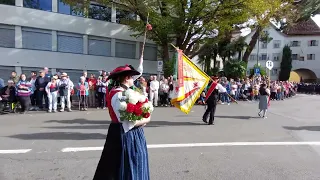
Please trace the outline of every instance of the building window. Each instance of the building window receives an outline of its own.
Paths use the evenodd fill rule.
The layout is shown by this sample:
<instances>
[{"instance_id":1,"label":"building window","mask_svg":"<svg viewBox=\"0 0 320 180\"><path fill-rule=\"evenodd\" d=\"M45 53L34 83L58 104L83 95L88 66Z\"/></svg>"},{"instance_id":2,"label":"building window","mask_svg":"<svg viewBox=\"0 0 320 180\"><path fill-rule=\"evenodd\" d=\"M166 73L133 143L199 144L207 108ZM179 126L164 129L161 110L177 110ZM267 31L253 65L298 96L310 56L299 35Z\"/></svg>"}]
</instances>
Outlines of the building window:
<instances>
[{"instance_id":1,"label":"building window","mask_svg":"<svg viewBox=\"0 0 320 180\"><path fill-rule=\"evenodd\" d=\"M122 24L126 24L127 21L132 20L136 20L137 18L137 16L135 14L125 10L119 9L117 9L116 12L116 22Z\"/></svg>"},{"instance_id":2,"label":"building window","mask_svg":"<svg viewBox=\"0 0 320 180\"><path fill-rule=\"evenodd\" d=\"M319 42L320 41L314 40L310 40L312 41L308 41L308 46L318 46Z\"/></svg>"},{"instance_id":3,"label":"building window","mask_svg":"<svg viewBox=\"0 0 320 180\"><path fill-rule=\"evenodd\" d=\"M253 60L252 61L256 60L256 54L252 54L249 56L249 60Z\"/></svg>"},{"instance_id":4,"label":"building window","mask_svg":"<svg viewBox=\"0 0 320 180\"><path fill-rule=\"evenodd\" d=\"M274 53L273 56L273 61L279 61L280 59L280 54L278 53Z\"/></svg>"},{"instance_id":5,"label":"building window","mask_svg":"<svg viewBox=\"0 0 320 180\"><path fill-rule=\"evenodd\" d=\"M120 40L116 40L115 56L118 57L122 58L126 58L135 59L136 51L136 42Z\"/></svg>"},{"instance_id":6,"label":"building window","mask_svg":"<svg viewBox=\"0 0 320 180\"><path fill-rule=\"evenodd\" d=\"M0 47L14 48L15 46L15 30L14 26L0 25Z\"/></svg>"},{"instance_id":7,"label":"building window","mask_svg":"<svg viewBox=\"0 0 320 180\"><path fill-rule=\"evenodd\" d=\"M278 69L272 69L272 75L278 75Z\"/></svg>"},{"instance_id":8,"label":"building window","mask_svg":"<svg viewBox=\"0 0 320 180\"><path fill-rule=\"evenodd\" d=\"M291 47L300 47L301 42L299 41L291 41Z\"/></svg>"},{"instance_id":9,"label":"building window","mask_svg":"<svg viewBox=\"0 0 320 180\"><path fill-rule=\"evenodd\" d=\"M58 50L59 52L74 53L79 54L83 54L83 36L79 34L66 33L58 32L57 38L58 42Z\"/></svg>"},{"instance_id":10,"label":"building window","mask_svg":"<svg viewBox=\"0 0 320 180\"><path fill-rule=\"evenodd\" d=\"M147 60L153 61L157 61L157 52L158 54L157 46L152 44L145 44L144 55L144 59ZM139 44L141 45L140 47L142 48L143 43Z\"/></svg>"},{"instance_id":11,"label":"building window","mask_svg":"<svg viewBox=\"0 0 320 180\"><path fill-rule=\"evenodd\" d=\"M281 44L281 41L279 40L274 40L273 43L274 48L280 48Z\"/></svg>"},{"instance_id":12,"label":"building window","mask_svg":"<svg viewBox=\"0 0 320 180\"><path fill-rule=\"evenodd\" d=\"M110 22L111 22L111 13L112 15L111 9L110 7L106 7L98 4L92 1L89 7L88 18L99 20Z\"/></svg>"},{"instance_id":13,"label":"building window","mask_svg":"<svg viewBox=\"0 0 320 180\"><path fill-rule=\"evenodd\" d=\"M262 50L263 49L267 49L267 47L268 43L263 42L261 45Z\"/></svg>"},{"instance_id":14,"label":"building window","mask_svg":"<svg viewBox=\"0 0 320 180\"><path fill-rule=\"evenodd\" d=\"M260 60L267 60L267 54L261 54L260 56Z\"/></svg>"},{"instance_id":15,"label":"building window","mask_svg":"<svg viewBox=\"0 0 320 180\"><path fill-rule=\"evenodd\" d=\"M23 48L28 49L41 50L52 51L52 31L47 30L35 29L31 28L27 28L23 27L22 30L22 44Z\"/></svg>"},{"instance_id":16,"label":"building window","mask_svg":"<svg viewBox=\"0 0 320 180\"><path fill-rule=\"evenodd\" d=\"M4 0L0 1L0 4L12 5L15 6L15 0L5 0L3 1Z\"/></svg>"},{"instance_id":17,"label":"building window","mask_svg":"<svg viewBox=\"0 0 320 180\"><path fill-rule=\"evenodd\" d=\"M24 0L23 2L23 6L29 8L37 9L47 11L52 11L52 0Z\"/></svg>"},{"instance_id":18,"label":"building window","mask_svg":"<svg viewBox=\"0 0 320 180\"><path fill-rule=\"evenodd\" d=\"M92 55L103 56L111 56L111 40L105 38L105 39L98 37L89 37L88 44L88 54Z\"/></svg>"},{"instance_id":19,"label":"building window","mask_svg":"<svg viewBox=\"0 0 320 180\"><path fill-rule=\"evenodd\" d=\"M72 7L69 5L65 3L61 0L59 0L58 3L58 12L62 14L65 14L70 15L83 17L83 12L74 10L78 8L76 7Z\"/></svg>"},{"instance_id":20,"label":"building window","mask_svg":"<svg viewBox=\"0 0 320 180\"><path fill-rule=\"evenodd\" d=\"M299 58L298 59L298 54L292 54L292 60L298 60Z\"/></svg>"},{"instance_id":21,"label":"building window","mask_svg":"<svg viewBox=\"0 0 320 180\"><path fill-rule=\"evenodd\" d=\"M307 54L307 60L315 60L315 54Z\"/></svg>"},{"instance_id":22,"label":"building window","mask_svg":"<svg viewBox=\"0 0 320 180\"><path fill-rule=\"evenodd\" d=\"M304 56L300 56L299 62L300 61L304 61Z\"/></svg>"}]
</instances>

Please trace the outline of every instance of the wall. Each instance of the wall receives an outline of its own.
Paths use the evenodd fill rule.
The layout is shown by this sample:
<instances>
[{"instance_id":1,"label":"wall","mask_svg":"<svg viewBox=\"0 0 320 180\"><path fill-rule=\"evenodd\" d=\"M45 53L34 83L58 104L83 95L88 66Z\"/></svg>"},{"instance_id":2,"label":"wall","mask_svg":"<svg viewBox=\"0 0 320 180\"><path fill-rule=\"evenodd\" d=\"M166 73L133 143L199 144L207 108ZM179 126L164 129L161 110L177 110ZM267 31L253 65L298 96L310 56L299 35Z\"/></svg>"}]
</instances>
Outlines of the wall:
<instances>
[{"instance_id":1,"label":"wall","mask_svg":"<svg viewBox=\"0 0 320 180\"><path fill-rule=\"evenodd\" d=\"M0 3L0 24L14 25L16 34L15 39L15 48L0 48L0 66L15 66L18 73L21 72L21 67L46 67L53 68L53 72L56 68L86 70L104 70L111 71L117 66L127 64L131 64L135 66L139 63L139 57L141 52L140 43L143 42L143 37L135 38L131 36L132 33L127 26L115 23L62 14L20 7L16 7L23 4L21 0L16 0L16 6L2 5ZM84 37L84 54L78 54L44 51L22 49L22 44L21 27L25 27L29 27L43 29L52 30L53 44L53 50L56 49L56 37L58 31L82 34ZM111 57L87 55L88 35L111 38ZM136 55L135 59L122 58L114 57L115 52L115 39L134 41L136 42ZM144 63L144 73L156 73L157 69L157 61L146 61ZM154 44L151 40L147 40L147 43ZM54 5L53 10L57 8Z\"/></svg>"},{"instance_id":2,"label":"wall","mask_svg":"<svg viewBox=\"0 0 320 180\"><path fill-rule=\"evenodd\" d=\"M276 80L280 71L280 65L282 58L282 53L284 45L290 45L291 41L301 41L300 47L291 47L292 54L298 54L304 57L304 61L293 60L292 65L293 66L292 70L301 69L301 68L306 69L310 69L316 74L319 79L320 77L320 36L288 36L282 33L277 31L271 26L265 29L270 35L273 39L268 45L268 49L259 49L259 54L263 53L267 53L269 57L274 63L274 69L278 69L278 74L273 74L270 79ZM308 46L308 40L319 40L319 46ZM256 59L254 60L248 60L248 69L252 69L256 63ZM280 48L274 48L272 43L276 40L281 40L281 44ZM272 53L280 53L280 57L279 61L273 61ZM307 60L307 54L315 54L315 60ZM246 37L246 41L249 45L249 43L254 32L252 32ZM260 66L265 67L265 60L259 60ZM257 54L257 45L251 54ZM261 48L261 42L260 45Z\"/></svg>"}]
</instances>

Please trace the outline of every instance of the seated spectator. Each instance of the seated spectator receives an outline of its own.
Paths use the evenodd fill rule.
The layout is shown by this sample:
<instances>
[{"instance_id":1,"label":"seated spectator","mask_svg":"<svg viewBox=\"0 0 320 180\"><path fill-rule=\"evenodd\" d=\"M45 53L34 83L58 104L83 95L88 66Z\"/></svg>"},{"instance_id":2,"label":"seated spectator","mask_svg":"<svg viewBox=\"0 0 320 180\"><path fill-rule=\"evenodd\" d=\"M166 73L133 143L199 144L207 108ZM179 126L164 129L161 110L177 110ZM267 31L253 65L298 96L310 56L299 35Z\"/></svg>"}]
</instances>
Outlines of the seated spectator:
<instances>
[{"instance_id":1,"label":"seated spectator","mask_svg":"<svg viewBox=\"0 0 320 180\"><path fill-rule=\"evenodd\" d=\"M12 112L13 112L14 107L13 104L14 103L18 102L17 101L16 94L16 89L14 85L14 81L10 80L8 80L8 85L1 89L0 94L0 96L2 100L1 100L3 104L9 105L9 111Z\"/></svg>"}]
</instances>

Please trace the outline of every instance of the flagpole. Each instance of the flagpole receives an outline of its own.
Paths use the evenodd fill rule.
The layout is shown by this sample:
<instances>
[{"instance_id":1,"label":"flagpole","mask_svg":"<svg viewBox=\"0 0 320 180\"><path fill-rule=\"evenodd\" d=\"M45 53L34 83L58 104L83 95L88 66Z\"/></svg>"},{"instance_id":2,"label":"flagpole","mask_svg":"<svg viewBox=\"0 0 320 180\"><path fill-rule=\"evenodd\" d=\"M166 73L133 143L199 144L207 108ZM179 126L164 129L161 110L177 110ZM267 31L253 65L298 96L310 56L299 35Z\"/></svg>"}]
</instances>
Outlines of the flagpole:
<instances>
[{"instance_id":1,"label":"flagpole","mask_svg":"<svg viewBox=\"0 0 320 180\"><path fill-rule=\"evenodd\" d=\"M230 96L232 95L229 95L226 91L226 93L232 101L236 102L238 105L238 103L235 99ZM170 42L171 46L172 46L177 50L179 50L179 48L175 46L171 43ZM208 75L204 72L202 73L206 74L211 80L211 81L215 82L214 81L211 77L211 76ZM190 62L198 68L201 69L199 67L190 60Z\"/></svg>"}]
</instances>

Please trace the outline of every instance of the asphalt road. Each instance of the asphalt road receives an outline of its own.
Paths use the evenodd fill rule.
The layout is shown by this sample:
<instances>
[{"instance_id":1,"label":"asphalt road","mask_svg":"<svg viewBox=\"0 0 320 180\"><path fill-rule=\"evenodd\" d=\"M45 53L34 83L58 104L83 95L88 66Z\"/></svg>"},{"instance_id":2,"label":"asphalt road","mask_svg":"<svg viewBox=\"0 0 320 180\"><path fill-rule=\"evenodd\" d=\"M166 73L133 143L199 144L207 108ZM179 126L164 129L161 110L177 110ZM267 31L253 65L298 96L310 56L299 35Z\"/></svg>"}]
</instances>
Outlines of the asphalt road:
<instances>
[{"instance_id":1,"label":"asphalt road","mask_svg":"<svg viewBox=\"0 0 320 180\"><path fill-rule=\"evenodd\" d=\"M219 105L217 109L216 126L203 125L201 118L205 108L201 106L195 106L190 114L186 115L174 108L156 108L150 124L144 128L149 147L149 156L151 176L151 180L269 180L320 180L320 174L320 120L317 111L320 107L319 96L300 95L289 100L272 103L267 119L257 118L257 103L245 102L229 105ZM109 122L109 117L106 111L93 110L87 112L41 113L22 115L6 115L0 116L0 180L91 180L101 154L101 148L104 143ZM87 146L89 151L66 152L66 148L82 148Z\"/></svg>"}]
</instances>

